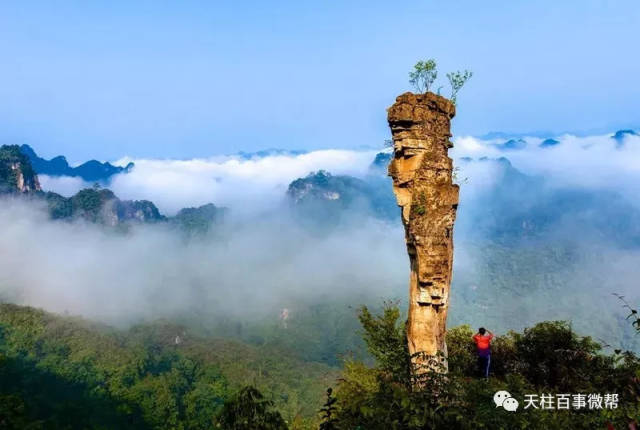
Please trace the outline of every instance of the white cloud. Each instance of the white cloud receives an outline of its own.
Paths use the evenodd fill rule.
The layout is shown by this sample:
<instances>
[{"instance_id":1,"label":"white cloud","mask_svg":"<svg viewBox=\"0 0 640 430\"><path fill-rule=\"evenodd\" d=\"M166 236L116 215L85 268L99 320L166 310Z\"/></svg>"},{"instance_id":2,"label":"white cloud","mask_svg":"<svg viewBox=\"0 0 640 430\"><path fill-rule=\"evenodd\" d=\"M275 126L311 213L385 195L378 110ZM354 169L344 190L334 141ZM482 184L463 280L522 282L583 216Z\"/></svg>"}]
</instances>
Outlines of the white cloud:
<instances>
[{"instance_id":1,"label":"white cloud","mask_svg":"<svg viewBox=\"0 0 640 430\"><path fill-rule=\"evenodd\" d=\"M406 276L406 260L402 227L368 219L322 236L301 229L282 212L274 216L261 217L242 224L231 222L217 229L214 234L189 242L164 225L136 226L125 235L80 222L56 222L48 220L44 209L31 202L6 199L0 205L0 223L4 226L0 241L0 299L38 307L57 312L69 312L121 324L139 320L201 313L210 317L233 314L246 319L267 314L277 315L278 309L297 299L315 300L327 295L338 297L366 294L373 298L391 296L404 291Z\"/></svg>"},{"instance_id":2,"label":"white cloud","mask_svg":"<svg viewBox=\"0 0 640 430\"><path fill-rule=\"evenodd\" d=\"M365 175L377 151L326 150L300 155L279 155L247 160L236 157L183 160L133 160L137 167L130 173L115 176L110 187L122 198L152 200L168 215L182 207L212 202L232 208L234 215L213 237L187 243L162 225L134 227L127 235L105 233L101 228L79 222L48 222L44 213L23 204L0 204L0 223L5 226L0 237L0 298L61 312L66 310L105 321L119 322L184 314L226 312L239 313L244 319L260 311L270 312L301 296L312 299L343 294L345 303L377 302L384 298L405 297L408 270L403 228L364 217L358 223L321 235L308 233L287 218L286 211L267 211L282 201L288 183L315 170L325 169L335 174ZM621 149L609 136L576 137L562 135L559 146L539 149L540 139L528 138L528 147L519 151L499 151L494 142L468 137L456 139L452 157L508 157L516 167L530 174L544 175L559 185L573 184L585 187L610 187L631 190L640 182L640 138L629 137ZM609 292L625 292L637 277L637 253L607 248L601 243L586 243L590 253L598 258L578 263L576 273L584 273L585 280L577 279L582 299L596 305ZM470 180L462 189L459 221L472 218L472 213L482 201L473 201L474 193L493 184L495 163L458 163ZM465 242L464 230L458 222L456 233L456 279L463 279L462 286L479 283L473 270L484 270L483 253ZM524 325L545 318L585 317L575 304L541 314L548 306L531 307L527 318L519 318ZM73 178L41 178L43 186L70 194L84 184ZM510 309L493 309L496 318L509 317ZM476 309L474 302L461 302L455 309ZM608 273L604 282L588 281L598 273ZM557 298L570 299L571 288ZM240 221L237 213L254 215ZM545 284L541 281L539 290L543 295ZM461 313L458 322L468 322ZM490 283L479 288L492 288Z\"/></svg>"},{"instance_id":3,"label":"white cloud","mask_svg":"<svg viewBox=\"0 0 640 430\"><path fill-rule=\"evenodd\" d=\"M78 177L64 176L55 176L41 175L41 174L37 176L43 190L56 192L64 196L69 197L78 192L78 191L91 185Z\"/></svg>"},{"instance_id":4,"label":"white cloud","mask_svg":"<svg viewBox=\"0 0 640 430\"><path fill-rule=\"evenodd\" d=\"M365 175L377 151L333 150L321 150L298 155L272 155L250 159L233 156L224 156L187 160L153 159L135 159L123 158L115 163L121 165L133 161L136 165L132 172L114 176L109 186L121 199L152 200L164 214L172 215L182 207L196 206L211 202L217 205L229 207L237 214L252 213L270 209L282 202L289 182L323 168L334 174ZM565 135L556 138L560 143L554 147L540 148L541 138L526 137L527 146L520 150L501 150L498 145L505 140L486 140L465 136L454 138L453 158L507 157L515 167L528 174L546 176L551 185L596 188L613 188L630 196L640 191L640 136L626 136L623 147L618 147L610 135L580 137ZM491 169L471 163L466 165L456 160L461 169L460 177L469 179L468 188L491 185L493 179ZM85 186L92 186L76 178L56 178L41 176L42 187L68 196Z\"/></svg>"},{"instance_id":5,"label":"white cloud","mask_svg":"<svg viewBox=\"0 0 640 430\"><path fill-rule=\"evenodd\" d=\"M564 135L556 138L560 144L545 148L539 146L543 139L537 138L523 138L527 143L526 148L519 150L501 150L495 145L505 141L485 141L471 137L463 137L456 139L451 154L454 158L465 157L478 158L484 156L492 158L505 157L517 168L527 174L544 176L549 179L549 184L560 186L575 186L585 188L600 188L615 189L630 196L637 193L640 182L640 136L626 136L622 146L618 147L615 140L609 135L579 137L571 135Z\"/></svg>"},{"instance_id":6,"label":"white cloud","mask_svg":"<svg viewBox=\"0 0 640 430\"><path fill-rule=\"evenodd\" d=\"M172 214L183 207L200 205L211 202L217 205L230 207L236 212L252 211L269 209L281 201L290 182L311 172L323 169L335 174L364 175L375 156L376 151L322 150L299 155L278 155L246 160L238 157L219 157L206 159L178 160L134 159L135 167L129 174L115 176L109 186L120 197L126 199L145 199L153 201L164 213Z\"/></svg>"}]
</instances>

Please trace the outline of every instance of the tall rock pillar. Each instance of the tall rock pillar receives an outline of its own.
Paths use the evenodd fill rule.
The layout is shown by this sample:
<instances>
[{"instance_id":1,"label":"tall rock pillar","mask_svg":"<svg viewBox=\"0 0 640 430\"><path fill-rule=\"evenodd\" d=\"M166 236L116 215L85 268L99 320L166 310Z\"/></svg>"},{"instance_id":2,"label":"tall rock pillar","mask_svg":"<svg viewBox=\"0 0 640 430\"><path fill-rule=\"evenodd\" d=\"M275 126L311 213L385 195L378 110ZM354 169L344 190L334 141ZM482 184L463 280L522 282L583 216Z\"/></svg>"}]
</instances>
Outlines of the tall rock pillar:
<instances>
[{"instance_id":1,"label":"tall rock pillar","mask_svg":"<svg viewBox=\"0 0 640 430\"><path fill-rule=\"evenodd\" d=\"M419 370L434 366L430 359L441 351L446 358L445 334L453 261L453 230L458 202L459 187L452 182L452 161L448 156L448 149L453 146L450 140L450 122L455 114L455 105L447 99L432 93L420 94L406 93L397 97L396 101L388 110L388 122L392 133L394 153L389 168L389 174L393 180L393 189L401 212L410 264L408 335L409 350Z\"/></svg>"}]
</instances>

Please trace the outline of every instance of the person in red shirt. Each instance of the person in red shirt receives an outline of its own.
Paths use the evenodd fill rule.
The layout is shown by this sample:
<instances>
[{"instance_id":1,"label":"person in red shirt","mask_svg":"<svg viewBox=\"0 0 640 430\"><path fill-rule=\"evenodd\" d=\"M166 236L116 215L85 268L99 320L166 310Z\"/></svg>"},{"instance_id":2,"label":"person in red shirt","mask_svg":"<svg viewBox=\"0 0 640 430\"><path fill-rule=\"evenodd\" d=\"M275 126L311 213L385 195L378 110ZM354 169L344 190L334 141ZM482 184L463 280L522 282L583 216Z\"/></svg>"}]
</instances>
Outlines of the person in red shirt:
<instances>
[{"instance_id":1,"label":"person in red shirt","mask_svg":"<svg viewBox=\"0 0 640 430\"><path fill-rule=\"evenodd\" d=\"M480 375L488 379L489 374L490 360L491 355L490 348L491 341L494 336L492 332L483 327L479 327L477 335L476 333L472 338L476 345L477 349L478 363L478 367Z\"/></svg>"}]
</instances>

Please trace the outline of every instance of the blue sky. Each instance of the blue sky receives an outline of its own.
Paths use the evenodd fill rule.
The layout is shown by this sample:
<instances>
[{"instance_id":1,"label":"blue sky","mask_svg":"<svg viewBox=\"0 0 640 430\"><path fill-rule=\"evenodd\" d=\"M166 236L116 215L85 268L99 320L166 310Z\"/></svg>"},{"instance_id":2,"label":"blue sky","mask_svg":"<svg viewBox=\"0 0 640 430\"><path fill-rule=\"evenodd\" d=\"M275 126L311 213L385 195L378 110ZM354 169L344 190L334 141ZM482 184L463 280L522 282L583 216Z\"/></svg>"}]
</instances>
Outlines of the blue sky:
<instances>
[{"instance_id":1,"label":"blue sky","mask_svg":"<svg viewBox=\"0 0 640 430\"><path fill-rule=\"evenodd\" d=\"M287 1L125 1L93 2L4 1L0 8L0 143L28 143L46 157L63 153L76 162L88 158L113 159L123 156L187 158L273 147L306 149L351 148L381 144L388 135L384 111L397 94L409 89L406 75L417 59L433 57L439 61L442 79L446 71L469 68L475 75L461 93L453 131L457 135L481 135L490 131L595 133L640 126L640 57L637 52L640 3L636 0L522 1L485 2L471 1L341 1L329 2Z\"/></svg>"}]
</instances>

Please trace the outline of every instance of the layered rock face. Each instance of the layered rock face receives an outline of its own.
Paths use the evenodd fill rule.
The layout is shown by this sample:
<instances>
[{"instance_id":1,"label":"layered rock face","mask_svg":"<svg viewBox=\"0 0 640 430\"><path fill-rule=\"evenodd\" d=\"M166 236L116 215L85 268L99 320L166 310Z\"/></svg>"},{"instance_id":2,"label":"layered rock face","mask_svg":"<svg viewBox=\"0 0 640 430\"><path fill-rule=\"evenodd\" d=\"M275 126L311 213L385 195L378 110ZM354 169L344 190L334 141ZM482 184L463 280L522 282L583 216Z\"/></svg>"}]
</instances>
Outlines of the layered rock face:
<instances>
[{"instance_id":1,"label":"layered rock face","mask_svg":"<svg viewBox=\"0 0 640 430\"><path fill-rule=\"evenodd\" d=\"M388 110L388 120L393 139L394 153L389 168L389 174L393 180L393 188L398 204L401 208L407 247L410 260L410 288L408 330L409 350L418 369L433 367L432 357L441 351L446 358L445 334L453 260L453 230L458 202L459 187L452 182L452 161L448 156L448 150L451 146L450 120L455 116L455 105L445 98L432 93L420 94L405 93L398 97L395 102Z\"/></svg>"},{"instance_id":2,"label":"layered rock face","mask_svg":"<svg viewBox=\"0 0 640 430\"><path fill-rule=\"evenodd\" d=\"M125 200L119 200L111 190L88 188L80 191L73 196L68 201L68 212L66 217L81 218L87 221L114 227L126 222L134 222L151 223L165 220L165 217L161 215L156 207L152 202L144 200L137 201Z\"/></svg>"},{"instance_id":3,"label":"layered rock face","mask_svg":"<svg viewBox=\"0 0 640 430\"><path fill-rule=\"evenodd\" d=\"M33 170L26 156L21 153L17 145L4 145L0 147L0 193L26 193L36 191L40 191L40 185L37 176Z\"/></svg>"},{"instance_id":4,"label":"layered rock face","mask_svg":"<svg viewBox=\"0 0 640 430\"><path fill-rule=\"evenodd\" d=\"M10 167L13 171L16 179L16 187L18 192L25 193L32 191L39 191L41 190L39 182L37 176L33 175L25 175L23 168L21 163L16 162L11 164Z\"/></svg>"}]
</instances>

